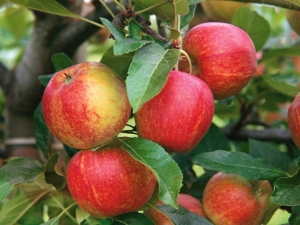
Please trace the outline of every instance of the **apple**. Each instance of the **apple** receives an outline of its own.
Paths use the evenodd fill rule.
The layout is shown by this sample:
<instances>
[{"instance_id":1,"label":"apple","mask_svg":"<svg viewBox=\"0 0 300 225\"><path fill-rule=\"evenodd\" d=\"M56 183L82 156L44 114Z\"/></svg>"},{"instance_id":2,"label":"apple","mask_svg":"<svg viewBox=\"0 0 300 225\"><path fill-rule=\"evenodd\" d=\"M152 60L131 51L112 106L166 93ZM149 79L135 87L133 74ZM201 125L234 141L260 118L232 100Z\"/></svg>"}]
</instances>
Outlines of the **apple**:
<instances>
[{"instance_id":1,"label":"apple","mask_svg":"<svg viewBox=\"0 0 300 225\"><path fill-rule=\"evenodd\" d=\"M286 9L285 11L286 17L287 20L293 30L299 35L300 35L300 22L299 24L300 17L300 13L299 11Z\"/></svg>"},{"instance_id":2,"label":"apple","mask_svg":"<svg viewBox=\"0 0 300 225\"><path fill-rule=\"evenodd\" d=\"M205 218L207 218L206 217L203 210L201 202L196 198L188 194L186 194L180 193L177 200L179 205L183 207L189 211L199 215ZM151 208L145 211L145 215L154 222L155 225L173 225L173 222L164 214L160 211L155 208ZM156 205L161 205L164 203L160 202Z\"/></svg>"},{"instance_id":3,"label":"apple","mask_svg":"<svg viewBox=\"0 0 300 225\"><path fill-rule=\"evenodd\" d=\"M205 187L203 195L203 208L206 215L215 225L260 225L265 211L266 204L272 191L270 184L267 180L256 181L252 180L248 180L245 178L235 174L227 174L220 172L218 172L209 180Z\"/></svg>"},{"instance_id":4,"label":"apple","mask_svg":"<svg viewBox=\"0 0 300 225\"><path fill-rule=\"evenodd\" d=\"M212 93L206 83L197 77L187 73L173 70L169 74L165 85L159 94L144 104L136 113L134 117L135 119L137 131L139 136L157 143L164 147L167 152L172 153L185 153L191 151L202 138L205 135L211 124L214 112L214 101Z\"/></svg>"},{"instance_id":5,"label":"apple","mask_svg":"<svg viewBox=\"0 0 300 225\"><path fill-rule=\"evenodd\" d=\"M131 111L131 107L128 98L124 81L110 68L102 64L94 62L86 62L77 64L56 73L51 79L45 89L42 100L42 110L46 125L56 138L65 144L77 149L90 149L104 144L116 136L125 126L129 118Z\"/></svg>"},{"instance_id":6,"label":"apple","mask_svg":"<svg viewBox=\"0 0 300 225\"><path fill-rule=\"evenodd\" d=\"M137 211L147 203L153 193L156 183L156 179L152 171L142 163L136 160L124 149L119 141L111 143L100 148L95 151L89 150L82 150L76 153L71 159L68 165L67 172L67 184L71 195L80 208L95 217L99 218L110 217L129 212Z\"/></svg>"},{"instance_id":7,"label":"apple","mask_svg":"<svg viewBox=\"0 0 300 225\"><path fill-rule=\"evenodd\" d=\"M244 3L240 2L228 1L229 0L221 1L207 0L205 1L200 3L203 10L206 16L213 21L218 22L222 22L231 23L232 20L235 14L238 9L245 6L247 7L251 7L251 5L249 4Z\"/></svg>"},{"instance_id":8,"label":"apple","mask_svg":"<svg viewBox=\"0 0 300 225\"><path fill-rule=\"evenodd\" d=\"M300 93L298 93L289 107L288 110L287 118L288 126L289 129L293 140L297 147L300 149Z\"/></svg>"},{"instance_id":9,"label":"apple","mask_svg":"<svg viewBox=\"0 0 300 225\"><path fill-rule=\"evenodd\" d=\"M255 48L251 39L245 31L231 24L215 22L206 22L198 25L189 30L183 38L182 48L190 57L192 65L192 71L191 73L201 78L211 89L215 99L224 99L239 93L250 81L256 71L257 66L256 53ZM189 64L186 58L182 58L179 63L179 69L187 73L190 69Z\"/></svg>"}]
</instances>

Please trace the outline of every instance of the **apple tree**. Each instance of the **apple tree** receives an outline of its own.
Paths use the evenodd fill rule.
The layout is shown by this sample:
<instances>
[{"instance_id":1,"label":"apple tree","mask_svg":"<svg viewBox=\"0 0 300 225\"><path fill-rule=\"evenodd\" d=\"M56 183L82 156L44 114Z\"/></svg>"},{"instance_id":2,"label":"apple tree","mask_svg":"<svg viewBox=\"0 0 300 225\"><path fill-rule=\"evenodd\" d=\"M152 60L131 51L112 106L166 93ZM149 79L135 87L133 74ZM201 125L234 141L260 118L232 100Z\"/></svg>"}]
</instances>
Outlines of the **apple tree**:
<instances>
[{"instance_id":1,"label":"apple tree","mask_svg":"<svg viewBox=\"0 0 300 225\"><path fill-rule=\"evenodd\" d=\"M300 214L298 199L300 130L299 94L300 52L299 44L300 38L300 3L295 0L278 1L274 0L244 0L232 2L207 0L169 0L157 1L133 0L91 1L92 8L81 14L83 1L53 0L0 0L1 6L7 13L7 24L24 23L21 10L30 10L34 24L31 31L24 31L30 40L21 50L12 70L0 62L0 83L5 100L4 129L6 149L0 170L0 224L155 224L161 222L172 224L248 224L299 224ZM116 120L109 120L108 116L115 116L117 107L110 107L103 103L103 99L118 91L113 79L107 78L112 84L103 82L104 76L109 77L112 69L117 75L124 92L109 104L123 105L125 96L129 103L121 129L108 138L108 132L116 126ZM88 124L93 132L86 128L80 134L92 139L104 135L104 141L93 145L77 145L72 134L78 132L69 124L76 124L78 129L95 114L102 120L109 123L96 128L98 119ZM70 85L70 89L59 97L65 100L63 105L58 101L51 103L51 95L47 89L56 81L62 86ZM105 40L92 49L102 54L91 57L91 50L86 56L77 48L84 43L89 46L101 31ZM196 202L195 210L179 197L182 193L192 196ZM94 94L84 95L88 88L91 94L92 87L103 88L104 98ZM20 137L29 138L28 146L18 154ZM79 76L90 75L91 71L96 78L85 77L78 86L71 86ZM102 69L92 70L84 61L92 61ZM119 158L124 163L116 173L112 173ZM249 198L236 194L241 190L253 195ZM96 103L91 110L88 106L89 101ZM55 143L62 147L59 151L54 148ZM16 29L11 28L16 36L20 35ZM72 67L80 71L75 76ZM137 202L142 202L136 207L130 205ZM57 113L62 107L68 110ZM61 138L67 133L70 139ZM47 93L47 101L43 97L43 93ZM127 194L123 202L118 200Z\"/></svg>"}]
</instances>

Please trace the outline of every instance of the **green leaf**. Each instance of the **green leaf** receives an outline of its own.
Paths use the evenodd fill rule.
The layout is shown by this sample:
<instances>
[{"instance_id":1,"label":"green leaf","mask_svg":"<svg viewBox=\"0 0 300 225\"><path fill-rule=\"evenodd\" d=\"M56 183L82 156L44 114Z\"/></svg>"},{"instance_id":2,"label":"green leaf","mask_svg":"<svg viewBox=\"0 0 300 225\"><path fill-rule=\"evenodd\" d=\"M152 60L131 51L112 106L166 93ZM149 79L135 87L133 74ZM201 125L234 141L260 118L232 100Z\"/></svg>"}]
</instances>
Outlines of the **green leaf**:
<instances>
[{"instance_id":1,"label":"green leaf","mask_svg":"<svg viewBox=\"0 0 300 225\"><path fill-rule=\"evenodd\" d=\"M110 225L114 224L111 218L100 219L96 218L90 216L90 218L89 216L86 220L88 225ZM85 222L84 224L86 224Z\"/></svg>"},{"instance_id":2,"label":"green leaf","mask_svg":"<svg viewBox=\"0 0 300 225\"><path fill-rule=\"evenodd\" d=\"M12 185L11 183L4 181L6 180L0 179L0 200L4 199L10 192L11 191L13 186Z\"/></svg>"},{"instance_id":3,"label":"green leaf","mask_svg":"<svg viewBox=\"0 0 300 225\"><path fill-rule=\"evenodd\" d=\"M143 214L136 212L131 212L133 213L128 213L117 216L113 219L115 219L114 225L135 225L139 224L146 225L155 225L150 219Z\"/></svg>"},{"instance_id":4,"label":"green leaf","mask_svg":"<svg viewBox=\"0 0 300 225\"><path fill-rule=\"evenodd\" d=\"M181 16L180 17L180 27L182 28L189 24L194 17L196 9L196 5L194 3L193 5L189 5L189 13L187 15Z\"/></svg>"},{"instance_id":5,"label":"green leaf","mask_svg":"<svg viewBox=\"0 0 300 225\"><path fill-rule=\"evenodd\" d=\"M152 42L153 41L145 40L135 40L131 38L125 38L121 40L116 40L113 47L114 51L114 54L118 56L118 55L122 55L128 53L133 52L141 48L145 45Z\"/></svg>"},{"instance_id":6,"label":"green leaf","mask_svg":"<svg viewBox=\"0 0 300 225\"><path fill-rule=\"evenodd\" d=\"M60 217L58 216L57 216L53 218L44 223L40 224L43 225L59 225L59 221Z\"/></svg>"},{"instance_id":7,"label":"green leaf","mask_svg":"<svg viewBox=\"0 0 300 225\"><path fill-rule=\"evenodd\" d=\"M35 130L36 146L37 144L38 149L40 149L43 153L46 158L48 158L49 151L48 148L48 144L50 137L50 133L45 123L42 111L42 104L40 103L36 109L34 114Z\"/></svg>"},{"instance_id":8,"label":"green leaf","mask_svg":"<svg viewBox=\"0 0 300 225\"><path fill-rule=\"evenodd\" d=\"M43 86L46 87L48 83L53 76L55 74L50 74L48 75L42 75L38 76L38 79Z\"/></svg>"},{"instance_id":9,"label":"green leaf","mask_svg":"<svg viewBox=\"0 0 300 225\"><path fill-rule=\"evenodd\" d=\"M159 210L173 221L175 225L180 225L184 224L193 225L200 225L198 224L205 225L214 225L211 223L206 219L198 215L187 210L183 207L179 206L179 209L177 210L169 206L163 205L159 206L157 206L158 210Z\"/></svg>"},{"instance_id":10,"label":"green leaf","mask_svg":"<svg viewBox=\"0 0 300 225\"><path fill-rule=\"evenodd\" d=\"M292 225L299 225L300 223L300 206L293 206L292 209L292 213L289 219L289 224Z\"/></svg>"},{"instance_id":11,"label":"green leaf","mask_svg":"<svg viewBox=\"0 0 300 225\"><path fill-rule=\"evenodd\" d=\"M9 188L10 185L27 182L29 183L34 181L37 177L38 175L44 171L43 165L38 161L27 158L18 158L8 162L6 165L1 168L0 169L0 193L4 192L6 194L0 194L1 198L0 200L2 200L8 194L7 192Z\"/></svg>"},{"instance_id":12,"label":"green leaf","mask_svg":"<svg viewBox=\"0 0 300 225\"><path fill-rule=\"evenodd\" d=\"M246 31L251 38L257 51L261 49L264 45L268 39L269 36L271 32L271 28L267 20L263 17L259 15L256 11L252 10L247 7L241 7L235 14L235 15L232 21L232 24L237 26Z\"/></svg>"},{"instance_id":13,"label":"green leaf","mask_svg":"<svg viewBox=\"0 0 300 225\"><path fill-rule=\"evenodd\" d=\"M275 167L269 165L263 161L252 157L248 154L241 152L233 152L218 150L213 152L203 153L192 157L192 162L207 169L215 171L221 171L225 173L234 173L242 176L248 179L253 180L267 180L285 176L289 175L284 171Z\"/></svg>"},{"instance_id":14,"label":"green leaf","mask_svg":"<svg viewBox=\"0 0 300 225\"><path fill-rule=\"evenodd\" d=\"M276 180L274 184L274 190L270 198L270 200L274 203L281 205L288 206L299 206L300 204L300 172L299 168L300 164L300 160L298 160L298 171L294 176L290 177L282 177Z\"/></svg>"},{"instance_id":15,"label":"green leaf","mask_svg":"<svg viewBox=\"0 0 300 225\"><path fill-rule=\"evenodd\" d=\"M125 39L125 33L121 30L114 26L108 19L104 18L99 17L101 18L100 19L105 27L109 30L111 34L114 38L116 40L120 40L118 41Z\"/></svg>"},{"instance_id":16,"label":"green leaf","mask_svg":"<svg viewBox=\"0 0 300 225\"><path fill-rule=\"evenodd\" d=\"M51 56L51 60L55 69L56 72L67 68L73 65L73 61L64 53L56 53Z\"/></svg>"},{"instance_id":17,"label":"green leaf","mask_svg":"<svg viewBox=\"0 0 300 225\"><path fill-rule=\"evenodd\" d=\"M289 2L295 5L300 6L300 1L298 0L289 0Z\"/></svg>"},{"instance_id":18,"label":"green leaf","mask_svg":"<svg viewBox=\"0 0 300 225\"><path fill-rule=\"evenodd\" d=\"M263 142L251 139L249 139L249 153L252 157L257 158L261 158L270 165L278 168L285 169L290 165L288 164L292 161L288 155L281 152L274 146L270 144Z\"/></svg>"},{"instance_id":19,"label":"green leaf","mask_svg":"<svg viewBox=\"0 0 300 225\"><path fill-rule=\"evenodd\" d=\"M127 77L126 84L129 100L133 109L133 113L137 112L142 105L160 92L166 81L167 77L169 73L177 62L179 57L179 50L175 49L166 50L159 45L155 43L149 44L143 47L136 52L134 56L128 72L129 76Z\"/></svg>"},{"instance_id":20,"label":"green leaf","mask_svg":"<svg viewBox=\"0 0 300 225\"><path fill-rule=\"evenodd\" d=\"M271 77L273 76L267 75L263 76L261 76L264 81L271 87L277 91L283 94L291 97L295 97L300 91L300 88L293 86L288 84L283 81L276 80Z\"/></svg>"},{"instance_id":21,"label":"green leaf","mask_svg":"<svg viewBox=\"0 0 300 225\"><path fill-rule=\"evenodd\" d=\"M259 63L266 62L264 61L272 60L276 58L282 57L293 56L300 56L300 47L293 46L293 47L286 48L274 49L268 49L264 51L263 50L263 55L261 59L257 62Z\"/></svg>"},{"instance_id":22,"label":"green leaf","mask_svg":"<svg viewBox=\"0 0 300 225\"><path fill-rule=\"evenodd\" d=\"M127 37L137 40L141 40L143 36L142 35L142 30L140 26L141 25L139 25L134 21L136 20L133 20L129 22L128 28L129 36Z\"/></svg>"},{"instance_id":23,"label":"green leaf","mask_svg":"<svg viewBox=\"0 0 300 225\"><path fill-rule=\"evenodd\" d=\"M67 17L76 18L85 21L94 25L102 27L101 25L96 23L81 16L71 12L62 5L55 0L6 0L9 2L22 6L35 10L57 15Z\"/></svg>"},{"instance_id":24,"label":"green leaf","mask_svg":"<svg viewBox=\"0 0 300 225\"><path fill-rule=\"evenodd\" d=\"M155 143L145 139L137 138L132 138L123 141L123 148L127 150L133 157L147 166L151 168L156 177L158 181L159 187L159 199L166 204L177 208L177 197L179 192L182 185L182 180L183 176L178 166L172 158L162 147Z\"/></svg>"},{"instance_id":25,"label":"green leaf","mask_svg":"<svg viewBox=\"0 0 300 225\"><path fill-rule=\"evenodd\" d=\"M104 54L100 62L110 67L111 68L113 68L120 77L125 80L127 76L129 67L133 58L134 54L134 52L132 52L125 54L116 56L113 52L113 47L112 47Z\"/></svg>"},{"instance_id":26,"label":"green leaf","mask_svg":"<svg viewBox=\"0 0 300 225\"><path fill-rule=\"evenodd\" d=\"M53 155L47 160L47 161L45 165L45 179L46 183L51 184L58 190L62 190L66 185L66 179L65 177L60 175L55 171L55 167L58 161L58 153Z\"/></svg>"}]
</instances>

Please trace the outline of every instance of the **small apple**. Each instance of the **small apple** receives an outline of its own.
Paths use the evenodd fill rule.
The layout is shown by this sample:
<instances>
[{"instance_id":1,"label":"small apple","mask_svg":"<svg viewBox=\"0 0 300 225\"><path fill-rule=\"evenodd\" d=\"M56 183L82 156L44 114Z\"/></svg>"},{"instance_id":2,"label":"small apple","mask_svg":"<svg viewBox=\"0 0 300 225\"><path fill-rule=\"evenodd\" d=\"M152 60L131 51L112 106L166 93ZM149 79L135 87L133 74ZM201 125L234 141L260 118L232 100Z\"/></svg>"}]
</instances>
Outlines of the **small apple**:
<instances>
[{"instance_id":1,"label":"small apple","mask_svg":"<svg viewBox=\"0 0 300 225\"><path fill-rule=\"evenodd\" d=\"M209 180L205 187L203 195L203 208L206 215L215 225L260 225L265 211L266 204L272 191L272 188L267 180L258 181L248 180L236 174L225 174L221 172L218 172Z\"/></svg>"},{"instance_id":2,"label":"small apple","mask_svg":"<svg viewBox=\"0 0 300 225\"><path fill-rule=\"evenodd\" d=\"M240 2L228 1L229 0L221 1L207 0L200 3L204 12L207 17L213 21L218 22L222 22L231 23L232 20L235 14L238 9L244 6L251 7L251 5L249 4L244 3Z\"/></svg>"},{"instance_id":3,"label":"small apple","mask_svg":"<svg viewBox=\"0 0 300 225\"><path fill-rule=\"evenodd\" d=\"M211 89L215 99L223 99L239 93L250 81L256 71L257 66L256 51L251 39L245 31L233 25L225 23L213 22L206 22L198 25L189 30L183 38L182 48L190 57L192 65L192 74L193 74L201 78ZM179 65L179 70L186 72L190 70L188 61L184 58L181 58Z\"/></svg>"},{"instance_id":4,"label":"small apple","mask_svg":"<svg viewBox=\"0 0 300 225\"><path fill-rule=\"evenodd\" d=\"M300 149L300 93L298 93L291 104L288 109L288 114L287 118L288 126L289 129L293 140L297 147Z\"/></svg>"},{"instance_id":5,"label":"small apple","mask_svg":"<svg viewBox=\"0 0 300 225\"><path fill-rule=\"evenodd\" d=\"M113 142L108 145L102 147L95 151L87 150L82 150L76 153L71 159L68 165L67 172L67 182L70 193L79 207L93 216L99 218L110 217L129 212L137 211L148 202L153 192L156 184L156 179L152 171L142 163L134 159L127 151L123 149L120 142Z\"/></svg>"},{"instance_id":6,"label":"small apple","mask_svg":"<svg viewBox=\"0 0 300 225\"><path fill-rule=\"evenodd\" d=\"M124 81L110 68L102 64L94 62L86 62L74 65L55 74L49 82L45 89L42 100L42 106L45 123L54 136L65 144L77 149L87 149L96 147L109 141L117 135L125 126L129 118L131 110Z\"/></svg>"},{"instance_id":7,"label":"small apple","mask_svg":"<svg viewBox=\"0 0 300 225\"><path fill-rule=\"evenodd\" d=\"M214 100L210 90L206 83L197 77L184 72L176 71L171 71L169 74L165 85L159 94L147 102L139 109L135 115L136 128L139 136L155 142L159 144L169 152L185 153L191 150L202 138L205 135L211 124L214 112Z\"/></svg>"},{"instance_id":8,"label":"small apple","mask_svg":"<svg viewBox=\"0 0 300 225\"><path fill-rule=\"evenodd\" d=\"M188 194L179 193L178 198L178 205L179 205L183 207L189 211L199 215L205 218L207 218L206 217L203 210L201 202L196 198ZM145 211L145 215L155 223L155 225L173 225L173 222L164 214L160 211L154 208L151 208ZM156 205L161 205L162 203L160 202Z\"/></svg>"},{"instance_id":9,"label":"small apple","mask_svg":"<svg viewBox=\"0 0 300 225\"><path fill-rule=\"evenodd\" d=\"M285 11L286 17L287 20L293 30L299 35L300 35L300 22L299 24L300 18L300 13L299 11L286 9Z\"/></svg>"}]
</instances>

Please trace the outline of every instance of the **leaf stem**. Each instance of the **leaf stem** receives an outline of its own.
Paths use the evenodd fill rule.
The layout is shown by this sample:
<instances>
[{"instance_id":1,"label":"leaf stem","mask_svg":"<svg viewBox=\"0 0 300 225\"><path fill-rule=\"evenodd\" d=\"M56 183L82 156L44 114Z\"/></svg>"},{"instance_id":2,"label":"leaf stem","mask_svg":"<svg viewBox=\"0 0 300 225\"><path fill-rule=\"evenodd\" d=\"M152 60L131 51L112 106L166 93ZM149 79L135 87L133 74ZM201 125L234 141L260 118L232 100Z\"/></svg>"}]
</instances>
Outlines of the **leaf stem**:
<instances>
[{"instance_id":1,"label":"leaf stem","mask_svg":"<svg viewBox=\"0 0 300 225\"><path fill-rule=\"evenodd\" d=\"M119 6L122 12L126 12L126 8L124 8L124 6L116 0L113 0L114 3L118 6Z\"/></svg>"},{"instance_id":2,"label":"leaf stem","mask_svg":"<svg viewBox=\"0 0 300 225\"><path fill-rule=\"evenodd\" d=\"M189 56L184 50L180 49L180 53L184 55L184 58L185 56L187 60L189 65L189 73L192 74L192 64Z\"/></svg>"},{"instance_id":3,"label":"leaf stem","mask_svg":"<svg viewBox=\"0 0 300 225\"><path fill-rule=\"evenodd\" d=\"M136 15L141 14L150 10L159 6L167 3L171 1L168 0L165 0L161 2L153 5L149 7L139 11L134 12L135 14Z\"/></svg>"},{"instance_id":4,"label":"leaf stem","mask_svg":"<svg viewBox=\"0 0 300 225\"><path fill-rule=\"evenodd\" d=\"M56 218L56 221L58 219L67 211L72 207L77 204L75 203L77 202L75 202L71 204L62 211ZM76 222L77 224L77 221Z\"/></svg>"},{"instance_id":5,"label":"leaf stem","mask_svg":"<svg viewBox=\"0 0 300 225\"><path fill-rule=\"evenodd\" d=\"M115 15L110 9L107 5L103 0L99 0L99 1L105 8L114 19Z\"/></svg>"}]
</instances>

